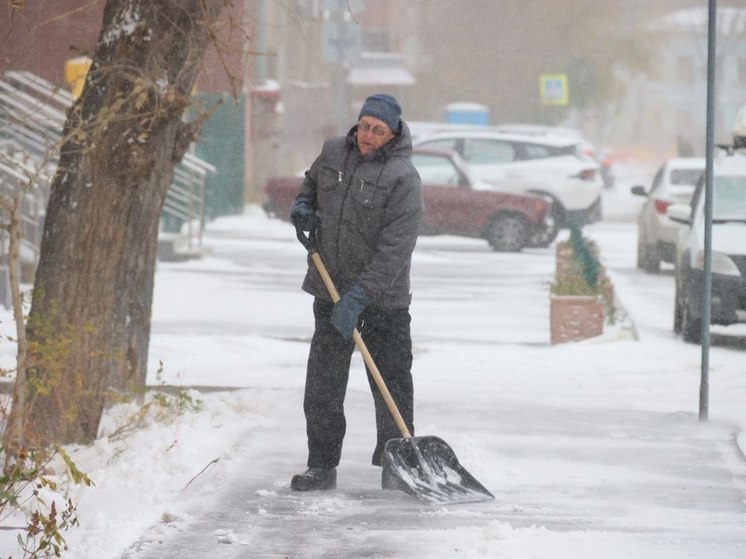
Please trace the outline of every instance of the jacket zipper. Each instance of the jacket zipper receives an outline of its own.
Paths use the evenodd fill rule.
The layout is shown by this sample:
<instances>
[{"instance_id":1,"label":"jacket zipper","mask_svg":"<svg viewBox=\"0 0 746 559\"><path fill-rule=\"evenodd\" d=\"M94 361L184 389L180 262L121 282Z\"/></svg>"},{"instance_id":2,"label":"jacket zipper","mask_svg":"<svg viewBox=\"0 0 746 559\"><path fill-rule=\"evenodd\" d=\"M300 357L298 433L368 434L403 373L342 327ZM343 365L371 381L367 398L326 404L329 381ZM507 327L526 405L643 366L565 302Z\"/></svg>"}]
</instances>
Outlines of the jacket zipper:
<instances>
[{"instance_id":1,"label":"jacket zipper","mask_svg":"<svg viewBox=\"0 0 746 559\"><path fill-rule=\"evenodd\" d=\"M338 216L337 223L341 225L337 228L336 251L336 263L339 264L340 258L340 241L342 217L347 199L352 185L352 180L350 180L345 189ZM354 168L350 170L349 175L351 179L357 169L362 162L363 161L358 161ZM345 158L344 167L344 171L347 171L347 164L349 155L349 151ZM343 172L339 171L338 177L341 185ZM361 191L365 182L361 178L360 181ZM336 271L338 271L338 267Z\"/></svg>"}]
</instances>

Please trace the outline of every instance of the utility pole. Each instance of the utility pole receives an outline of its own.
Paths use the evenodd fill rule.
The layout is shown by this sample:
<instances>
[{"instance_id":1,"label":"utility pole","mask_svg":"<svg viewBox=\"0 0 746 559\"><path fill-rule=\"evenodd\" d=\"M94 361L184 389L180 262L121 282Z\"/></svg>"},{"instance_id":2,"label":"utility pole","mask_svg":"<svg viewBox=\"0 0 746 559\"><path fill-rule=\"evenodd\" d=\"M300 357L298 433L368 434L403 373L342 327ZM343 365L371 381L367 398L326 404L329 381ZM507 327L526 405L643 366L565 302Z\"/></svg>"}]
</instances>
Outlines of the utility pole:
<instances>
[{"instance_id":1,"label":"utility pole","mask_svg":"<svg viewBox=\"0 0 746 559\"><path fill-rule=\"evenodd\" d=\"M705 202L704 208L705 218L704 245L704 273L702 325L701 375L699 409L699 419L703 422L708 421L709 405L709 363L712 273L712 225L714 144L714 108L716 96L716 72L717 0L709 0L708 27L708 42L706 132Z\"/></svg>"}]
</instances>

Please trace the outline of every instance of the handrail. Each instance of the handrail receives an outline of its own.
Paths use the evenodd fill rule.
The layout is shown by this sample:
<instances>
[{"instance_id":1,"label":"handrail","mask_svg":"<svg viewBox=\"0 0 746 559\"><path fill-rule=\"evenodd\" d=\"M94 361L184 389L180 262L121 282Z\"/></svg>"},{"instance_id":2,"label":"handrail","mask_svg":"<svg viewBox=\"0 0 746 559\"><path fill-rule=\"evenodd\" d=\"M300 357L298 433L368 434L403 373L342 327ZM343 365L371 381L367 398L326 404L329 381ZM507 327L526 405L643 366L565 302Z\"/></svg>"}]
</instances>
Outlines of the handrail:
<instances>
[{"instance_id":1,"label":"handrail","mask_svg":"<svg viewBox=\"0 0 746 559\"><path fill-rule=\"evenodd\" d=\"M33 176L37 181L37 188L33 188L37 201L42 207L42 211L34 215L24 216L24 223L35 221L39 231L43 230L43 221L48 193L59 155L59 149L66 117L66 111L74 101L72 95L64 89L27 71L12 70L0 74L0 186L8 186L15 181L29 180ZM169 216L183 222L191 245L194 237L201 243L205 219L205 182L208 174L216 172L215 166L191 153L187 152L179 163L175 164L173 179L163 203L162 216ZM34 164L27 169L25 174L12 167L8 162L18 163L11 157L14 151L24 153ZM39 246L35 246L35 259L38 259ZM5 248L0 245L0 257ZM2 153L6 155L3 165Z\"/></svg>"}]
</instances>

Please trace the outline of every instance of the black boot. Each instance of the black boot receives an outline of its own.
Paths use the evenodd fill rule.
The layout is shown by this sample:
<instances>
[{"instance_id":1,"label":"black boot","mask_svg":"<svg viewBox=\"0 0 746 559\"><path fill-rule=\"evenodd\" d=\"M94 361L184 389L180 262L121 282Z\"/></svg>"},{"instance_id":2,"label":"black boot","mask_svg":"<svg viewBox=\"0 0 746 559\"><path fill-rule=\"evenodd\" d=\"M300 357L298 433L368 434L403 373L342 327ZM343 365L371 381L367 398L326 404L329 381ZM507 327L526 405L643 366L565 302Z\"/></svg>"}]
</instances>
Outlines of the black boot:
<instances>
[{"instance_id":1,"label":"black boot","mask_svg":"<svg viewBox=\"0 0 746 559\"><path fill-rule=\"evenodd\" d=\"M328 490L336 488L336 468L320 468L310 467L304 473L293 476L291 483L291 489L298 491Z\"/></svg>"},{"instance_id":2,"label":"black boot","mask_svg":"<svg viewBox=\"0 0 746 559\"><path fill-rule=\"evenodd\" d=\"M382 467L382 472L381 485L383 490L398 490L407 491L407 485L403 482L399 476L395 474L392 468L388 462L385 462Z\"/></svg>"}]
</instances>

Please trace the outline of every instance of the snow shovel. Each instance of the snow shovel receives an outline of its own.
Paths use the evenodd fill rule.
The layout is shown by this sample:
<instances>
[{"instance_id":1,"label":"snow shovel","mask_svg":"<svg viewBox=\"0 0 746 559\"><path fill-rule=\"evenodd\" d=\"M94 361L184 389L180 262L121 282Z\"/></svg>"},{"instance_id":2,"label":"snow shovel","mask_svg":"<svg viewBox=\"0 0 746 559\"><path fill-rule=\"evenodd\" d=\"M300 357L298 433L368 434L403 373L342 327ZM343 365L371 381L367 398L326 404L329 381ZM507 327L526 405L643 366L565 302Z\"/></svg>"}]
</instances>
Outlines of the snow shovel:
<instances>
[{"instance_id":1,"label":"snow shovel","mask_svg":"<svg viewBox=\"0 0 746 559\"><path fill-rule=\"evenodd\" d=\"M495 499L493 495L460 464L454 452L448 444L440 438L432 436L412 436L406 424L357 328L354 328L352 337L394 420L403 438L388 440L385 446L383 456L383 479L387 480L386 488L397 489L415 497L434 504L446 504L476 502ZM301 229L296 227L298 239L306 248L334 303L341 298L311 238L307 237Z\"/></svg>"}]
</instances>

